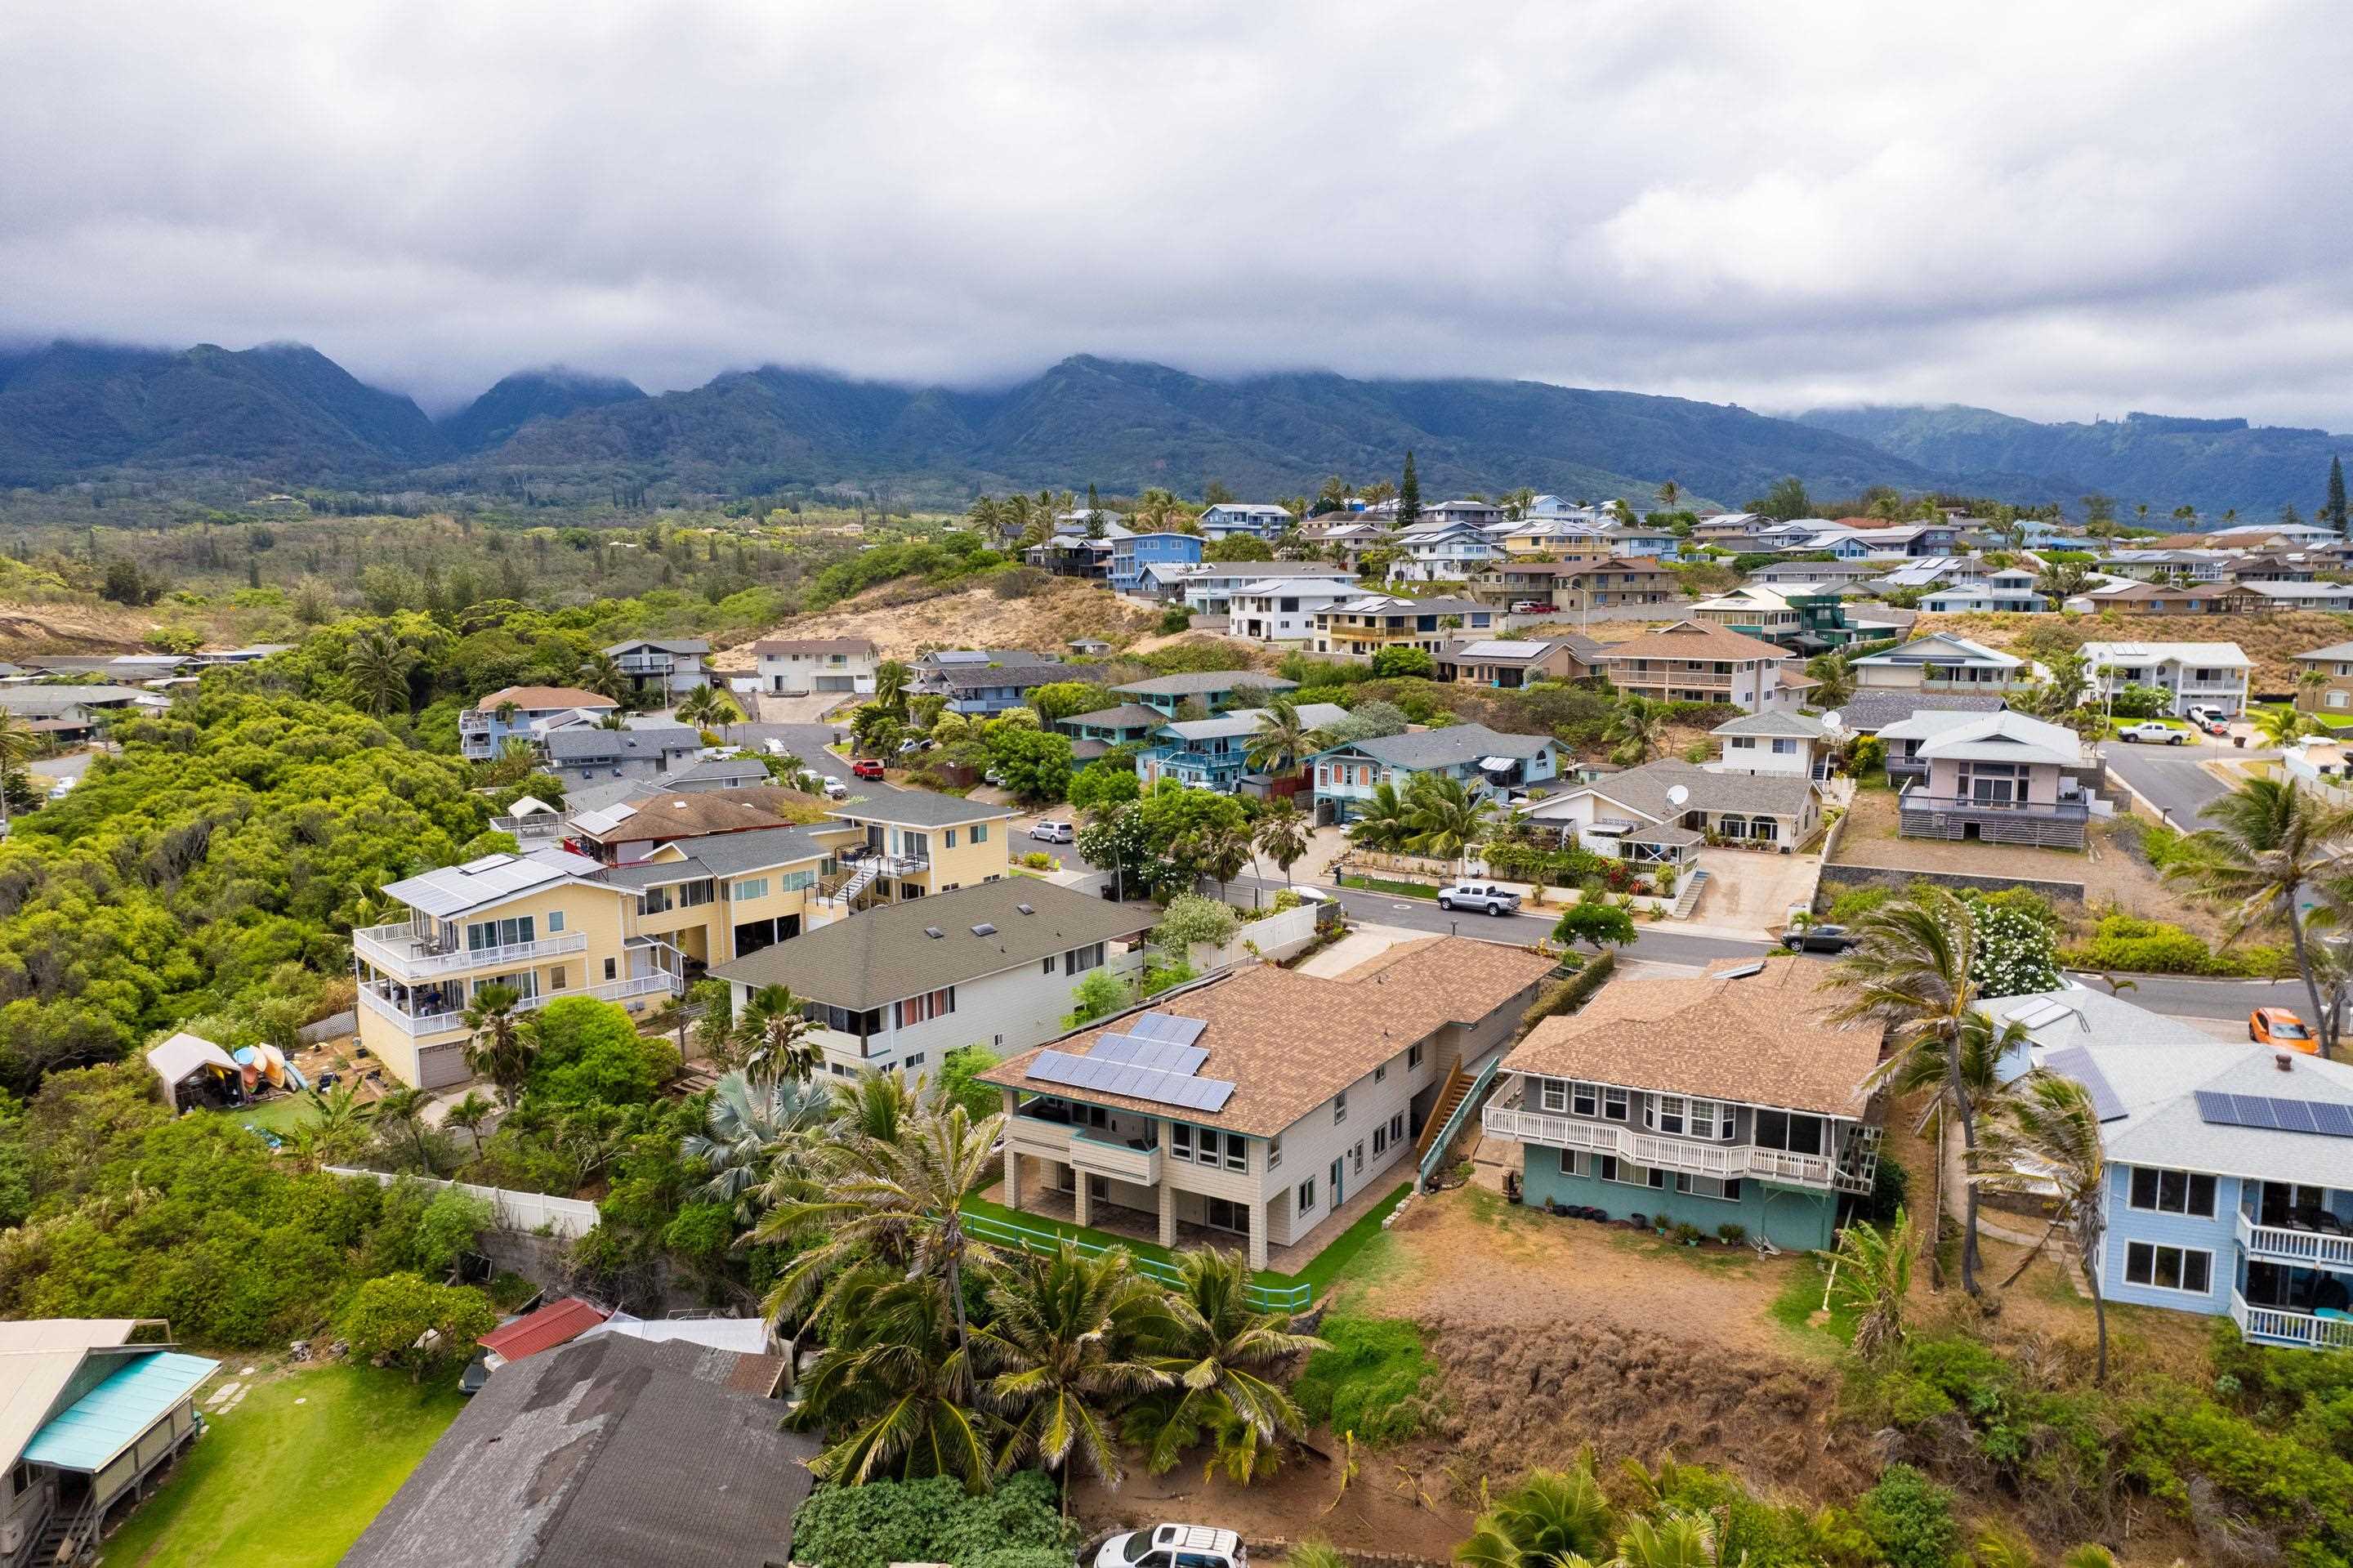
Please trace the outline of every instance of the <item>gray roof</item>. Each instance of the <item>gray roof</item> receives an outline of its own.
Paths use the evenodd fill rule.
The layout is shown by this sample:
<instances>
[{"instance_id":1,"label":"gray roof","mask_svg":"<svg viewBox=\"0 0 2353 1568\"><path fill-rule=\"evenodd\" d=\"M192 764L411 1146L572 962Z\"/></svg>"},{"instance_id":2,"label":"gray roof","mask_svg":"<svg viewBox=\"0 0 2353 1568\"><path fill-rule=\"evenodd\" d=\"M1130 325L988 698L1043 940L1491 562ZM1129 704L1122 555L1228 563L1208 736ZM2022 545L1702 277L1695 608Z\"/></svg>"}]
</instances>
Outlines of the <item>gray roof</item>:
<instances>
[{"instance_id":1,"label":"gray roof","mask_svg":"<svg viewBox=\"0 0 2353 1568\"><path fill-rule=\"evenodd\" d=\"M0 688L0 707L17 712L54 712L74 706L114 706L128 705L160 707L168 705L168 700L131 687L104 684L26 684Z\"/></svg>"},{"instance_id":2,"label":"gray roof","mask_svg":"<svg viewBox=\"0 0 2353 1568\"><path fill-rule=\"evenodd\" d=\"M757 786L771 782L770 770L757 758L749 755L704 760L686 768L674 770L664 776L667 782L674 788L690 783L724 784L741 779Z\"/></svg>"},{"instance_id":3,"label":"gray roof","mask_svg":"<svg viewBox=\"0 0 2353 1568\"><path fill-rule=\"evenodd\" d=\"M2322 660L2337 661L2353 660L2353 642L2341 642L2291 656L2297 661L2317 661Z\"/></svg>"},{"instance_id":4,"label":"gray roof","mask_svg":"<svg viewBox=\"0 0 2353 1568\"><path fill-rule=\"evenodd\" d=\"M1886 726L1910 717L1924 707L1921 693L1906 689L1859 689L1838 709L1844 729L1859 734L1875 734ZM1960 713L1987 713L2000 710L2005 700L1998 695L1939 694L1933 699L1936 710Z\"/></svg>"},{"instance_id":5,"label":"gray roof","mask_svg":"<svg viewBox=\"0 0 2353 1568\"><path fill-rule=\"evenodd\" d=\"M711 970L713 975L756 988L781 983L811 999L857 1012L1018 967L1032 969L1048 955L1140 932L1154 925L1157 914L1147 907L1119 905L1034 878L1013 876L861 912ZM1067 988L1067 978L1039 976L1049 988ZM974 926L995 926L991 934L975 935Z\"/></svg>"},{"instance_id":6,"label":"gray roof","mask_svg":"<svg viewBox=\"0 0 2353 1568\"><path fill-rule=\"evenodd\" d=\"M976 690L1008 686L1027 688L1054 682L1081 678L1071 665L1058 663L1029 663L1021 664L955 664L925 673L925 682L956 690Z\"/></svg>"},{"instance_id":7,"label":"gray roof","mask_svg":"<svg viewBox=\"0 0 2353 1568\"><path fill-rule=\"evenodd\" d=\"M1710 733L1720 736L1792 737L1820 739L1828 736L1827 728L1820 720L1795 711L1745 714L1714 728Z\"/></svg>"},{"instance_id":8,"label":"gray roof","mask_svg":"<svg viewBox=\"0 0 2353 1568\"><path fill-rule=\"evenodd\" d=\"M1858 664L1882 665L1943 664L1990 665L2009 670L2022 667L2026 661L1947 632L1933 632L1895 648L1854 661Z\"/></svg>"},{"instance_id":9,"label":"gray roof","mask_svg":"<svg viewBox=\"0 0 2353 1568\"><path fill-rule=\"evenodd\" d=\"M1064 726L1089 726L1098 727L1153 727L1166 722L1167 715L1156 709L1133 703L1125 703L1089 713L1069 715L1056 722Z\"/></svg>"},{"instance_id":10,"label":"gray roof","mask_svg":"<svg viewBox=\"0 0 2353 1568\"><path fill-rule=\"evenodd\" d=\"M657 758L676 752L698 750L702 745L699 732L683 725L670 725L610 731L599 726L575 726L547 732L543 741L550 758L558 762L585 762L631 758Z\"/></svg>"},{"instance_id":11,"label":"gray roof","mask_svg":"<svg viewBox=\"0 0 2353 1568\"><path fill-rule=\"evenodd\" d=\"M1256 733L1263 717L1271 710L1261 708L1239 708L1202 720L1168 722L1162 718L1155 735L1172 735L1189 741L1223 737L1246 736ZM1348 711L1335 703L1311 703L1297 705L1296 711L1300 722L1311 730L1334 725L1348 717Z\"/></svg>"},{"instance_id":12,"label":"gray roof","mask_svg":"<svg viewBox=\"0 0 2353 1568\"><path fill-rule=\"evenodd\" d=\"M1275 691L1295 689L1298 683L1249 670L1191 672L1150 678L1113 687L1113 692L1138 696L1207 696L1251 685Z\"/></svg>"},{"instance_id":13,"label":"gray roof","mask_svg":"<svg viewBox=\"0 0 2353 1568\"><path fill-rule=\"evenodd\" d=\"M617 656L628 651L639 648L650 648L675 654L706 655L711 650L710 642L703 640L635 639L608 646L603 651L609 655Z\"/></svg>"},{"instance_id":14,"label":"gray roof","mask_svg":"<svg viewBox=\"0 0 2353 1568\"><path fill-rule=\"evenodd\" d=\"M833 853L834 848L816 836L820 831L799 825L702 836L695 842L692 853L681 860L661 862L640 861L606 868L597 879L613 885L636 890L713 877L724 880L818 859Z\"/></svg>"},{"instance_id":15,"label":"gray roof","mask_svg":"<svg viewBox=\"0 0 2353 1568\"><path fill-rule=\"evenodd\" d=\"M789 1561L793 1516L814 1485L806 1466L822 1448L816 1438L779 1429L785 1406L755 1392L779 1362L682 1341L659 1342L609 1333L528 1357L494 1372L345 1556L343 1568L614 1568L617 1565L693 1563L717 1568L753 1568Z\"/></svg>"},{"instance_id":16,"label":"gray roof","mask_svg":"<svg viewBox=\"0 0 2353 1568\"><path fill-rule=\"evenodd\" d=\"M1343 749L1355 749L1388 766L1410 769L1446 767L1499 755L1525 760L1556 744L1550 736L1502 733L1476 724L1463 724L1440 729L1349 742Z\"/></svg>"},{"instance_id":17,"label":"gray roof","mask_svg":"<svg viewBox=\"0 0 2353 1568\"><path fill-rule=\"evenodd\" d=\"M522 855L492 854L454 866L439 868L386 885L383 890L387 895L435 917L445 918L564 881L589 879L601 869L596 861L559 849L540 847Z\"/></svg>"},{"instance_id":18,"label":"gray roof","mask_svg":"<svg viewBox=\"0 0 2353 1568\"><path fill-rule=\"evenodd\" d=\"M1764 813L1792 821L1803 814L1813 785L1801 776L1719 772L1677 760L1662 760L1632 768L1553 797L1531 808L1532 814L1544 817L1546 805L1591 793L1637 812L1655 822L1666 822L1687 811ZM1668 801L1669 791L1678 784L1689 792L1680 806Z\"/></svg>"},{"instance_id":19,"label":"gray roof","mask_svg":"<svg viewBox=\"0 0 2353 1568\"><path fill-rule=\"evenodd\" d=\"M872 782L863 782L858 795L831 808L830 815L864 821L880 821L922 828L957 826L967 822L991 821L1019 814L1010 808L920 789L904 789Z\"/></svg>"}]
</instances>

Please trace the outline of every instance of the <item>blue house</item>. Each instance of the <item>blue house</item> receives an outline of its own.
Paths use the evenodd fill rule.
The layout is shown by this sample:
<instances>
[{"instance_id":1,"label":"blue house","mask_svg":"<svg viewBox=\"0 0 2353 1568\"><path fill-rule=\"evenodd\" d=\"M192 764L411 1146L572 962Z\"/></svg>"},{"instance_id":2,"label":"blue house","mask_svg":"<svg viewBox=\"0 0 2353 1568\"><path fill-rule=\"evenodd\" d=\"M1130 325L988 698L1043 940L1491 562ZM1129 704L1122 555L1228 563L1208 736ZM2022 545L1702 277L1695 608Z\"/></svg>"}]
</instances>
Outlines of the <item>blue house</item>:
<instances>
[{"instance_id":1,"label":"blue house","mask_svg":"<svg viewBox=\"0 0 2353 1568\"><path fill-rule=\"evenodd\" d=\"M1292 527L1296 520L1285 507L1265 503L1225 503L1208 506L1197 520L1203 533L1213 539L1245 535L1271 540Z\"/></svg>"},{"instance_id":2,"label":"blue house","mask_svg":"<svg viewBox=\"0 0 2353 1568\"><path fill-rule=\"evenodd\" d=\"M2018 1022L2031 1041L2000 1065L2005 1080L2037 1067L2084 1085L2100 1118L2107 1181L2096 1275L2108 1299L2232 1319L2249 1340L2284 1347L2353 1346L2353 1066L2271 1046L2219 1043L2200 1030L2088 989L2072 989L1990 1001L1983 1010L1998 1023Z\"/></svg>"},{"instance_id":3,"label":"blue house","mask_svg":"<svg viewBox=\"0 0 2353 1568\"><path fill-rule=\"evenodd\" d=\"M1246 754L1265 709L1233 709L1208 718L1161 724L1135 762L1139 779L1147 789L1164 777L1192 787L1233 793L1240 789L1247 771ZM1345 719L1347 711L1334 704L1303 704L1296 709L1303 725L1318 727Z\"/></svg>"},{"instance_id":4,"label":"blue house","mask_svg":"<svg viewBox=\"0 0 2353 1568\"><path fill-rule=\"evenodd\" d=\"M1030 692L1039 685L1076 679L1073 670L1053 654L1023 650L945 650L924 654L916 662L913 685L915 692L944 695L946 710L970 715L990 715L1027 703Z\"/></svg>"},{"instance_id":5,"label":"blue house","mask_svg":"<svg viewBox=\"0 0 2353 1568\"><path fill-rule=\"evenodd\" d=\"M482 761L498 758L508 740L521 740L536 747L543 743L549 727L582 712L596 721L620 707L612 698L579 688L543 686L509 686L481 698L472 708L460 710L459 724L461 754L469 760Z\"/></svg>"},{"instance_id":6,"label":"blue house","mask_svg":"<svg viewBox=\"0 0 2353 1568\"><path fill-rule=\"evenodd\" d=\"M1440 729L1350 742L1314 755L1314 820L1319 826L1353 821L1381 783L1392 784L1401 794L1418 775L1428 773L1459 779L1474 793L1506 793L1560 776L1559 746L1550 736L1501 733L1476 724L1461 724Z\"/></svg>"},{"instance_id":7,"label":"blue house","mask_svg":"<svg viewBox=\"0 0 2353 1568\"><path fill-rule=\"evenodd\" d=\"M1294 690L1298 683L1246 670L1184 673L1131 683L1112 688L1114 694L1173 718L1187 701L1197 701L1210 714L1242 701L1262 703L1270 694Z\"/></svg>"},{"instance_id":8,"label":"blue house","mask_svg":"<svg viewBox=\"0 0 2353 1568\"><path fill-rule=\"evenodd\" d=\"M1201 562L1206 541L1199 535L1174 532L1135 534L1113 541L1109 580L1114 592L1134 594L1144 591L1145 567L1155 565L1190 565Z\"/></svg>"},{"instance_id":9,"label":"blue house","mask_svg":"<svg viewBox=\"0 0 2353 1568\"><path fill-rule=\"evenodd\" d=\"M1092 761L1117 745L1147 745L1154 732L1167 721L1165 715L1154 709L1131 703L1058 719L1055 727L1072 739L1074 760Z\"/></svg>"},{"instance_id":10,"label":"blue house","mask_svg":"<svg viewBox=\"0 0 2353 1568\"><path fill-rule=\"evenodd\" d=\"M1877 1174L1881 1106L1863 1087L1880 1056L1879 1025L1832 1022L1841 999L1822 988L1827 966L1779 959L1727 964L1703 978L1614 980L1576 1014L1544 1019L1506 1056L1482 1122L1488 1139L1520 1143L1524 1202L1599 1209L1609 1219L1693 1225L1713 1239L1728 1224L1788 1250L1830 1248L1845 1199L1869 1194Z\"/></svg>"}]
</instances>

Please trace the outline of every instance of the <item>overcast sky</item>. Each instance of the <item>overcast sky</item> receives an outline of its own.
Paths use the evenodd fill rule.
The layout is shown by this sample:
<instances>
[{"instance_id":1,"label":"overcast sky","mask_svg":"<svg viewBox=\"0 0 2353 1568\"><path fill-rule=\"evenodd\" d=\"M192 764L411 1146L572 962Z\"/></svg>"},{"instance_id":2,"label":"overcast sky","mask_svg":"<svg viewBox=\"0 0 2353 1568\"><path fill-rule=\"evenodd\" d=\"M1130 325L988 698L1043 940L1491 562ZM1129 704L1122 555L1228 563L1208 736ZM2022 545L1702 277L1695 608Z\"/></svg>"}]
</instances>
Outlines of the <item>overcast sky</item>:
<instances>
[{"instance_id":1,"label":"overcast sky","mask_svg":"<svg viewBox=\"0 0 2353 1568\"><path fill-rule=\"evenodd\" d=\"M1772 410L1863 401L1961 401L2067 419L2146 409L2353 429L2353 8L2342 4L1810 5L1662 0L1529 5L957 0L955 5L364 0L27 0L0 6L0 335L80 334L171 344L300 340L438 410L516 367L558 361L671 389L765 361L963 385L1014 378L1075 351L1161 361L1208 373L1322 366L1356 375L1479 374L1693 395Z\"/></svg>"}]
</instances>

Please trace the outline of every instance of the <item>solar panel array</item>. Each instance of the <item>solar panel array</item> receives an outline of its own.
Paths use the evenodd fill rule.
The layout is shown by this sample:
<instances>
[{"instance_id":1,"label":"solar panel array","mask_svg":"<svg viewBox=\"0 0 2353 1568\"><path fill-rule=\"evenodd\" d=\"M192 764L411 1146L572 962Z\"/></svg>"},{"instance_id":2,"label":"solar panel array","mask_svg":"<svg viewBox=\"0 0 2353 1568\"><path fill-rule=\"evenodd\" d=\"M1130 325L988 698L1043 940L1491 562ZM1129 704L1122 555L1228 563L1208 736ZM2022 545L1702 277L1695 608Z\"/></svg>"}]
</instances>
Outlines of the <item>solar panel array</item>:
<instances>
[{"instance_id":1,"label":"solar panel array","mask_svg":"<svg viewBox=\"0 0 2353 1568\"><path fill-rule=\"evenodd\" d=\"M2012 1014L2012 1021L2030 1030L2039 1029L2063 1017L2074 1015L2074 1010L2063 1003L2048 999L2043 999Z\"/></svg>"},{"instance_id":2,"label":"solar panel array","mask_svg":"<svg viewBox=\"0 0 2353 1568\"><path fill-rule=\"evenodd\" d=\"M2081 1047L2069 1047L2047 1053L2045 1065L2050 1072L2079 1083L2086 1091L2094 1106L2096 1118L2102 1123L2121 1118L2127 1115L2126 1107L2087 1051Z\"/></svg>"},{"instance_id":3,"label":"solar panel array","mask_svg":"<svg viewBox=\"0 0 2353 1568\"><path fill-rule=\"evenodd\" d=\"M2235 1126L2353 1139L2353 1107L2342 1103L2231 1094L2202 1090L2194 1093L2201 1120L2212 1125Z\"/></svg>"},{"instance_id":4,"label":"solar panel array","mask_svg":"<svg viewBox=\"0 0 2353 1568\"><path fill-rule=\"evenodd\" d=\"M1185 1045L1193 1044L1207 1029L1206 1021L1183 1017L1158 1012L1150 1012L1143 1014L1129 1022L1126 1033L1132 1036L1145 1039L1167 1041Z\"/></svg>"},{"instance_id":5,"label":"solar panel array","mask_svg":"<svg viewBox=\"0 0 2353 1568\"><path fill-rule=\"evenodd\" d=\"M1122 1062L1159 1071L1192 1075L1206 1062L1208 1054L1205 1049L1128 1034L1106 1034L1098 1038L1090 1054L1091 1059Z\"/></svg>"},{"instance_id":6,"label":"solar panel array","mask_svg":"<svg viewBox=\"0 0 2353 1568\"><path fill-rule=\"evenodd\" d=\"M1153 1068L1124 1062L1046 1050L1032 1061L1027 1075L1032 1080L1118 1095L1207 1113L1220 1111L1237 1086L1229 1081L1200 1078L1187 1074Z\"/></svg>"}]
</instances>

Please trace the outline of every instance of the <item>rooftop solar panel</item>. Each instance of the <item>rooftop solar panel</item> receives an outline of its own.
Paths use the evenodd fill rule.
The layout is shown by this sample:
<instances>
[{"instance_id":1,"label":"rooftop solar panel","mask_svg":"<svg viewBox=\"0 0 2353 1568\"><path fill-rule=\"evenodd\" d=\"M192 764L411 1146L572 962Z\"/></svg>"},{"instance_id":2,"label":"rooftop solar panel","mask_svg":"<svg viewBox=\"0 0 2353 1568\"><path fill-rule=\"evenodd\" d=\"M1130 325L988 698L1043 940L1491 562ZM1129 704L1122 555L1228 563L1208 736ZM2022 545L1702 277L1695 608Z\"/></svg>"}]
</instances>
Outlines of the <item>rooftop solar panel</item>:
<instances>
[{"instance_id":1,"label":"rooftop solar panel","mask_svg":"<svg viewBox=\"0 0 2353 1568\"><path fill-rule=\"evenodd\" d=\"M2353 1106L2335 1102L2227 1094L2204 1090L2193 1092L2200 1118L2209 1125L2237 1126L2329 1137L2353 1138Z\"/></svg>"},{"instance_id":2,"label":"rooftop solar panel","mask_svg":"<svg viewBox=\"0 0 2353 1568\"><path fill-rule=\"evenodd\" d=\"M2122 1118L2127 1111L2120 1097L2087 1052L2080 1047L2070 1047L2049 1052L2045 1062L2048 1070L2081 1084L2092 1101L2097 1119L2103 1123Z\"/></svg>"},{"instance_id":3,"label":"rooftop solar panel","mask_svg":"<svg viewBox=\"0 0 2353 1568\"><path fill-rule=\"evenodd\" d=\"M2309 1107L2304 1102L2292 1099L2273 1099L2271 1108L2279 1128L2283 1130L2315 1134L2318 1129Z\"/></svg>"},{"instance_id":4,"label":"rooftop solar panel","mask_svg":"<svg viewBox=\"0 0 2353 1568\"><path fill-rule=\"evenodd\" d=\"M2242 1125L2259 1128L2276 1128L2277 1124L2267 1098L2263 1097L2239 1095L2232 1095L2232 1101Z\"/></svg>"},{"instance_id":5,"label":"rooftop solar panel","mask_svg":"<svg viewBox=\"0 0 2353 1568\"><path fill-rule=\"evenodd\" d=\"M1027 1075L1036 1081L1078 1087L1213 1113L1222 1108L1237 1086L1230 1081L1196 1078L1187 1075L1050 1050L1041 1052L1029 1065Z\"/></svg>"},{"instance_id":6,"label":"rooftop solar panel","mask_svg":"<svg viewBox=\"0 0 2353 1568\"><path fill-rule=\"evenodd\" d=\"M2313 1102L2311 1106L2319 1131L2327 1136L2353 1138L2353 1106L2329 1102Z\"/></svg>"},{"instance_id":7,"label":"rooftop solar panel","mask_svg":"<svg viewBox=\"0 0 2353 1568\"><path fill-rule=\"evenodd\" d=\"M2238 1118L2230 1096L2213 1091L2200 1090L2193 1093L2201 1120L2210 1125L2227 1126L2239 1125Z\"/></svg>"}]
</instances>

